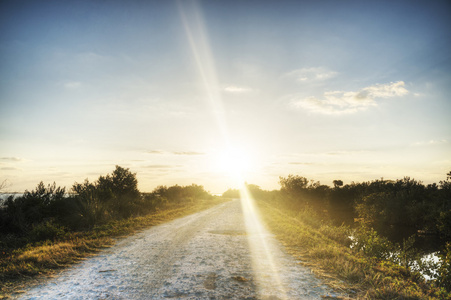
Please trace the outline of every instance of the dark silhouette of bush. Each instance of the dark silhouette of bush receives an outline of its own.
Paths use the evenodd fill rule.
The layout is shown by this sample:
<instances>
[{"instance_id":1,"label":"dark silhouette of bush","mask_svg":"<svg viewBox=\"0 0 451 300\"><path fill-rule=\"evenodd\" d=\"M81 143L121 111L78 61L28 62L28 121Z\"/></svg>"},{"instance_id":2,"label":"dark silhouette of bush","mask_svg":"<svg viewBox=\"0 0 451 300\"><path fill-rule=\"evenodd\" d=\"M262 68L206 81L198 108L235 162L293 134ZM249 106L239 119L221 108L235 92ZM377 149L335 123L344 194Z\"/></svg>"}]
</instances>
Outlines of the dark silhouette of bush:
<instances>
[{"instance_id":1,"label":"dark silhouette of bush","mask_svg":"<svg viewBox=\"0 0 451 300\"><path fill-rule=\"evenodd\" d=\"M24 234L30 231L34 225L36 225L46 220L54 219L54 208L53 203L62 200L65 196L65 188L56 187L55 183L46 187L43 182L40 182L34 191L25 191L24 195L16 198L12 197L8 198L5 204L4 213L5 220L3 225L7 232L10 232L18 234Z\"/></svg>"},{"instance_id":2,"label":"dark silhouette of bush","mask_svg":"<svg viewBox=\"0 0 451 300\"><path fill-rule=\"evenodd\" d=\"M295 210L303 210L307 207L314 210L317 215L324 216L327 209L327 197L330 189L331 188L325 185L321 185L318 181L309 180L305 177L294 175L288 175L288 177L279 177L279 183L281 187L280 191L282 200L284 204L289 206Z\"/></svg>"},{"instance_id":3,"label":"dark silhouette of bush","mask_svg":"<svg viewBox=\"0 0 451 300\"><path fill-rule=\"evenodd\" d=\"M67 231L77 231L91 229L112 220L117 220L149 213L167 205L176 205L190 203L198 199L209 199L214 197L205 190L203 186L194 184L184 187L176 185L170 187L162 186L158 187L151 193L141 194L137 186L138 182L135 174L128 169L116 166L115 171L92 182L86 179L83 183L74 183L71 194L67 194L64 188L57 187L55 183L45 186L43 182L39 183L35 190L25 192L23 196L14 198L13 195L7 199L4 206L0 207L0 250L5 251L23 246L27 243L54 239L64 235Z\"/></svg>"},{"instance_id":4,"label":"dark silhouette of bush","mask_svg":"<svg viewBox=\"0 0 451 300\"><path fill-rule=\"evenodd\" d=\"M127 169L117 166L112 174L108 174L105 176L100 176L97 181L90 183L87 179L82 183L74 183L72 190L76 194L74 197L78 203L78 214L83 224L88 227L92 227L96 224L102 223L110 219L120 219L130 217L138 212L142 201L140 192L137 187L136 173L132 173Z\"/></svg>"},{"instance_id":5,"label":"dark silhouette of bush","mask_svg":"<svg viewBox=\"0 0 451 300\"><path fill-rule=\"evenodd\" d=\"M335 225L345 224L355 226L355 220L377 230L377 232L397 242L407 238L413 234L419 233L440 236L443 244L451 239L451 171L445 181L440 181L440 185L434 184L425 185L421 182L407 177L397 180L387 180L383 179L360 183L354 183L343 185L341 180L335 180L333 189L298 175L290 175L286 178L280 177L281 190L274 196L278 202L294 211L304 211L309 208L314 210L318 217L324 220L332 220Z\"/></svg>"},{"instance_id":6,"label":"dark silhouette of bush","mask_svg":"<svg viewBox=\"0 0 451 300\"><path fill-rule=\"evenodd\" d=\"M185 202L190 202L196 199L211 199L213 196L209 192L205 191L204 187L200 185L193 184L188 186L183 186L175 185L170 187L162 186L158 186L151 194L146 194L145 199L147 202L151 201L157 205L158 205L158 202L170 204L179 204Z\"/></svg>"},{"instance_id":7,"label":"dark silhouette of bush","mask_svg":"<svg viewBox=\"0 0 451 300\"><path fill-rule=\"evenodd\" d=\"M73 229L90 228L97 224L101 224L108 220L110 216L109 216L107 208L107 199L105 193L99 190L96 183L90 183L87 179L82 183L74 183L72 190L75 194L73 197L73 202L75 205L74 213L68 221L76 227L71 226Z\"/></svg>"},{"instance_id":8,"label":"dark silhouette of bush","mask_svg":"<svg viewBox=\"0 0 451 300\"><path fill-rule=\"evenodd\" d=\"M446 224L448 224L449 213L451 208L451 200L445 187L440 188L435 184L425 186L420 182L405 176L403 179L394 181L381 181L369 183L365 192L356 201L355 208L359 217L364 219L365 222L382 233L389 234L400 230L400 228L410 228L412 234L419 231L438 234L441 232L446 236Z\"/></svg>"}]
</instances>

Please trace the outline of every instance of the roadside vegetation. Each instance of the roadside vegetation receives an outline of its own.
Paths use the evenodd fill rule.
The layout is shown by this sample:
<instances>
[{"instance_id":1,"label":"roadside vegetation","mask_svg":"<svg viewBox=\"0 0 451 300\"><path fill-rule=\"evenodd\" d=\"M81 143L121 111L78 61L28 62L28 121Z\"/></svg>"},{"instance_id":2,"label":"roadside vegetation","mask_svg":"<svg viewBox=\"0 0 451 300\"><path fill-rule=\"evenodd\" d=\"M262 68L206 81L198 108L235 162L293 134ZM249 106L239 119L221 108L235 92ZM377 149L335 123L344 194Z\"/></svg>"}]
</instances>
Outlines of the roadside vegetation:
<instances>
[{"instance_id":1,"label":"roadside vegetation","mask_svg":"<svg viewBox=\"0 0 451 300\"><path fill-rule=\"evenodd\" d=\"M117 165L115 170L110 174L101 177L95 182L74 183L70 194L55 184L46 185L39 183L35 190L27 191L20 197L10 196L0 210L0 298L15 290L29 279L41 274L51 274L56 270L71 264L113 244L115 238L133 233L138 230L202 210L217 204L224 200L213 196L198 185L182 186L160 186L150 193L141 193L138 189L136 175L128 170Z\"/></svg>"},{"instance_id":2,"label":"roadside vegetation","mask_svg":"<svg viewBox=\"0 0 451 300\"><path fill-rule=\"evenodd\" d=\"M451 299L451 171L445 180L435 184L426 185L408 177L394 181L381 179L369 182L345 184L340 180L333 180L333 188L300 176L280 177L280 190L265 191L256 185L247 185L249 192L253 195L266 223L292 254L338 289L357 299ZM239 190L227 190L221 198L212 196L200 185L180 186L160 186L150 193L141 193L138 189L136 175L128 170L117 165L113 172L93 182L74 183L69 192L55 184L45 185L41 181L33 191L27 191L20 197L10 196L0 208L0 299L40 274L52 274L57 270L80 260L114 243L115 238L130 234L138 230L186 215L212 206L230 198L239 198ZM439 261L423 259L425 252L432 249L438 253ZM424 239L429 249L425 250Z\"/></svg>"},{"instance_id":3,"label":"roadside vegetation","mask_svg":"<svg viewBox=\"0 0 451 300\"><path fill-rule=\"evenodd\" d=\"M332 286L349 294L351 298L366 299L451 299L451 175L450 171L446 180L439 183L426 186L419 182L409 178L394 181L382 180L344 185L341 180L334 180L334 187L325 186L304 177L290 175L286 178L280 177L281 190L265 191L254 185L248 185L248 189L255 199L265 222L292 254L299 258L319 275L327 279ZM424 260L424 253L418 242L424 234L435 240L440 261ZM237 194L238 190L230 190L223 194L231 196Z\"/></svg>"}]
</instances>

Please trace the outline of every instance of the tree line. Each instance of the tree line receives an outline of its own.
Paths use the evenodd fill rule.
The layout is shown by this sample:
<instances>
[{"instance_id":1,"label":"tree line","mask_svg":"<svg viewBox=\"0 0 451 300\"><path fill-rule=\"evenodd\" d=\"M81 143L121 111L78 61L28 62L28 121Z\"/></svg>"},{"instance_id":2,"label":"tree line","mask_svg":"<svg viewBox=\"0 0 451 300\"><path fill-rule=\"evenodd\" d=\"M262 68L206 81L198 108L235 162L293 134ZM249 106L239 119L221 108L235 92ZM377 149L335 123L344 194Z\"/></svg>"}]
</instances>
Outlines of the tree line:
<instances>
[{"instance_id":1,"label":"tree line","mask_svg":"<svg viewBox=\"0 0 451 300\"><path fill-rule=\"evenodd\" d=\"M420 181L407 177L396 180L377 180L359 183L354 182L344 185L342 180L333 180L334 187L327 186L299 175L289 175L285 177L279 177L280 190L268 191L262 190L258 185L248 184L247 188L256 199L263 199L277 202L277 204L289 208L293 211L300 211L311 210L319 219L330 220L336 225L352 225L358 223L374 229L383 235L390 236L401 231L406 232L406 236L416 233L426 234L439 236L445 242L451 240L451 172L449 172L446 179L437 183L425 185ZM222 195L233 198L239 198L239 190L230 189Z\"/></svg>"},{"instance_id":2,"label":"tree line","mask_svg":"<svg viewBox=\"0 0 451 300\"><path fill-rule=\"evenodd\" d=\"M360 183L343 184L342 180L334 180L331 187L298 175L291 175L279 178L280 190L266 191L256 185L248 184L247 189L256 201L269 202L270 206L289 214L295 220L300 220L309 227L324 233L330 238L378 265L391 264L412 272L419 271L435 279L433 285L451 291L451 172L449 172L446 179L436 184L424 184L408 177L396 180L387 180L383 179ZM424 236L428 234L427 245L433 240L435 245L427 250L438 251L439 262L432 259L424 259L424 253L419 242L424 241ZM240 190L229 189L222 195L233 198L240 198Z\"/></svg>"},{"instance_id":3,"label":"tree line","mask_svg":"<svg viewBox=\"0 0 451 300\"><path fill-rule=\"evenodd\" d=\"M416 232L440 236L445 242L451 240L451 171L445 180L436 183L425 185L420 181L406 177L396 180L387 180L383 179L360 183L343 184L341 180L334 180L334 187L322 185L318 182L310 181L304 177L290 175L286 178L280 177L280 201L296 209L302 209L306 206L310 207L320 216L329 218L338 225L342 223L351 224L357 221L375 229L379 232L388 236L401 230L409 234Z\"/></svg>"},{"instance_id":4,"label":"tree line","mask_svg":"<svg viewBox=\"0 0 451 300\"><path fill-rule=\"evenodd\" d=\"M136 216L144 215L169 205L178 205L200 199L208 199L214 197L201 186L194 184L187 186L159 186L150 193L141 193L138 189L136 174L125 168L117 166L111 174L99 177L96 181L91 182L87 179L81 183L74 182L69 194L65 188L57 187L55 183L46 185L41 181L34 190L25 192L21 197L10 196L0 208L0 249L6 250L22 246L27 243L52 239L62 235L66 232L88 230L113 220L118 220Z\"/></svg>"}]
</instances>

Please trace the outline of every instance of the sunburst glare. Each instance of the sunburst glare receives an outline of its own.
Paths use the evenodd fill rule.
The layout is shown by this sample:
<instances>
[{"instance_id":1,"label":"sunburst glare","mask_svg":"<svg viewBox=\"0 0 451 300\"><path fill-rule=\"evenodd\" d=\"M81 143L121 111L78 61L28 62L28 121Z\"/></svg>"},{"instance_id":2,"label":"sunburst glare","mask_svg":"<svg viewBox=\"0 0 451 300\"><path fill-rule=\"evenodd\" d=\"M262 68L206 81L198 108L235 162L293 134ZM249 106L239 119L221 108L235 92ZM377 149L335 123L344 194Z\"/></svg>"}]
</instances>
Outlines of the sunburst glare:
<instances>
[{"instance_id":1,"label":"sunburst glare","mask_svg":"<svg viewBox=\"0 0 451 300\"><path fill-rule=\"evenodd\" d=\"M244 179L245 173L250 170L251 164L251 159L249 154L245 151L241 149L232 147L228 147L218 155L217 161L218 160L217 164L220 171L226 174L239 182L239 184L242 184Z\"/></svg>"},{"instance_id":2,"label":"sunburst glare","mask_svg":"<svg viewBox=\"0 0 451 300\"><path fill-rule=\"evenodd\" d=\"M261 296L278 294L278 299L287 299L286 291L280 277L278 265L272 254L272 248L273 248L268 239L269 234L262 222L252 196L244 183L240 190L240 195L243 214L245 219L245 223L251 255L255 281L257 285L257 293ZM266 290L270 287L271 290Z\"/></svg>"}]
</instances>

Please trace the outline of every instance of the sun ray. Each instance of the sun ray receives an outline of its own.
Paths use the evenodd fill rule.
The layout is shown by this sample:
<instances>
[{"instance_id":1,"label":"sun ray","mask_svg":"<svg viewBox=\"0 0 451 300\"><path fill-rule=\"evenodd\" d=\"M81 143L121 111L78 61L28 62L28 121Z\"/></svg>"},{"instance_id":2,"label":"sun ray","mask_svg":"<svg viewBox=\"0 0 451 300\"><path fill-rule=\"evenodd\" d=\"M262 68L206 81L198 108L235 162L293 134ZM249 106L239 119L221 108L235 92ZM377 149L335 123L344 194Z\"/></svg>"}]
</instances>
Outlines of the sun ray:
<instances>
[{"instance_id":1,"label":"sun ray","mask_svg":"<svg viewBox=\"0 0 451 300\"><path fill-rule=\"evenodd\" d=\"M230 145L229 138L222 100L213 56L209 44L208 36L206 32L201 13L201 11L196 1L179 1L178 4L181 17L190 46L193 55L204 87L206 92L208 102L214 115L222 137L227 147Z\"/></svg>"},{"instance_id":2,"label":"sun ray","mask_svg":"<svg viewBox=\"0 0 451 300\"><path fill-rule=\"evenodd\" d=\"M271 254L270 248L265 237L268 233L261 222L252 198L244 183L243 174L247 167L249 159L240 151L233 147L230 142L218 81L213 56L210 49L208 39L202 17L197 2L184 2L178 1L181 17L191 49L207 95L208 101L216 120L225 146L222 154L219 159L220 163L220 167L230 175L242 185L241 192L241 202L243 211L245 218L246 229L248 233L248 240L251 252L253 269L259 291L260 294L264 288L262 274L268 274L268 267L270 270L269 274L271 278L272 286L277 286L277 293L285 298L286 293L283 288L277 269L276 264Z\"/></svg>"},{"instance_id":3,"label":"sun ray","mask_svg":"<svg viewBox=\"0 0 451 300\"><path fill-rule=\"evenodd\" d=\"M272 294L278 294L278 298L287 299L286 291L282 282L278 269L277 263L272 255L271 246L268 242L267 238L269 234L262 222L252 196L244 183L240 191L242 209L244 216L249 246L251 251L252 263L255 279L257 286L257 293L261 296L267 296L265 289L267 286L264 282L271 282L271 287L276 290L268 291Z\"/></svg>"}]
</instances>

